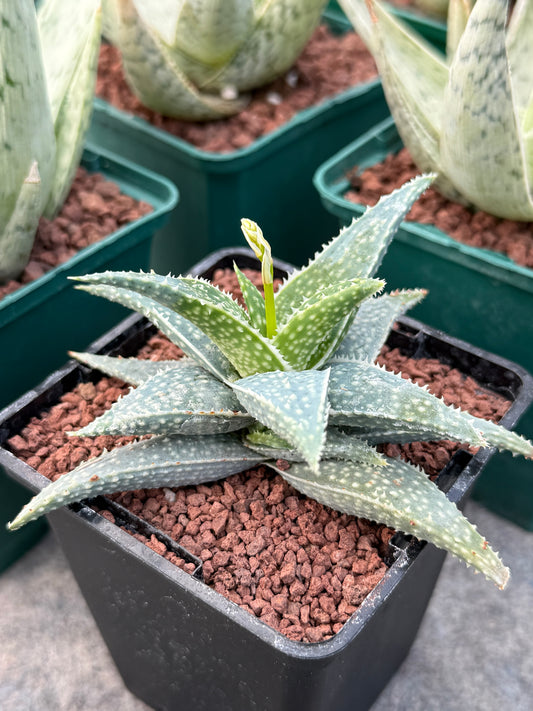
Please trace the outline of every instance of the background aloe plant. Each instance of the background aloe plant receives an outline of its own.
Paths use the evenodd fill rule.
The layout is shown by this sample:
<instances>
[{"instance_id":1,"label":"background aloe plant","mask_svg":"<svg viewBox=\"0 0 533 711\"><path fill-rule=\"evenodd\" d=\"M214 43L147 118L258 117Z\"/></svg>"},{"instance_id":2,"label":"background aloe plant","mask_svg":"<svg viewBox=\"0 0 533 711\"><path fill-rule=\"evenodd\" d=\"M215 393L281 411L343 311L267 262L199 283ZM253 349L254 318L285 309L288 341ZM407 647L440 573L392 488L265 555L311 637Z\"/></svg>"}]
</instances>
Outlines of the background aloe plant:
<instances>
[{"instance_id":1,"label":"background aloe plant","mask_svg":"<svg viewBox=\"0 0 533 711\"><path fill-rule=\"evenodd\" d=\"M514 433L448 406L424 388L373 364L396 316L423 297L422 289L379 295L385 282L372 278L396 229L412 204L431 182L431 177L420 177L383 199L326 245L306 267L293 273L272 298L264 299L255 286L236 268L247 310L207 281L190 277L164 277L153 273L109 272L80 277L83 290L118 302L144 314L187 354L181 361L160 363L86 354L73 354L82 362L138 386L101 416L73 436L109 434L154 435L89 460L41 491L9 526L14 529L56 508L87 496L131 488L186 485L215 480L265 461L299 491L341 511L380 521L431 541L463 558L503 587L509 573L487 543L422 471L400 459L387 458L373 447L376 443L450 438L481 446L492 445L531 457L532 445ZM263 282L271 284L270 249L256 224L243 219L243 232L263 262ZM279 466L280 458L291 463L288 469Z\"/></svg>"},{"instance_id":2,"label":"background aloe plant","mask_svg":"<svg viewBox=\"0 0 533 711\"><path fill-rule=\"evenodd\" d=\"M327 0L160 0L156 3L149 0L105 0L105 33L121 51L126 77L132 89L144 105L166 116L196 120L216 119L241 111L248 101L243 92L268 83L288 70L302 50L318 23Z\"/></svg>"},{"instance_id":3,"label":"background aloe plant","mask_svg":"<svg viewBox=\"0 0 533 711\"><path fill-rule=\"evenodd\" d=\"M40 216L53 217L61 206L68 192L81 156L84 136L89 124L96 73L101 21L99 0L83 0L73 3L68 0L48 0L40 5L37 18L33 0L0 0L0 170L0 283L18 276L28 261Z\"/></svg>"},{"instance_id":4,"label":"background aloe plant","mask_svg":"<svg viewBox=\"0 0 533 711\"><path fill-rule=\"evenodd\" d=\"M372 2L370 13L364 0L339 0L342 7L374 56L381 76L388 104L403 142L420 170L434 170L439 174L435 185L443 194L499 217L527 221L533 220L533 46L533 0L518 0L507 25L507 0L477 0L472 9L468 1L453 0L450 5L447 61L412 30L395 18L378 2Z\"/></svg>"}]
</instances>

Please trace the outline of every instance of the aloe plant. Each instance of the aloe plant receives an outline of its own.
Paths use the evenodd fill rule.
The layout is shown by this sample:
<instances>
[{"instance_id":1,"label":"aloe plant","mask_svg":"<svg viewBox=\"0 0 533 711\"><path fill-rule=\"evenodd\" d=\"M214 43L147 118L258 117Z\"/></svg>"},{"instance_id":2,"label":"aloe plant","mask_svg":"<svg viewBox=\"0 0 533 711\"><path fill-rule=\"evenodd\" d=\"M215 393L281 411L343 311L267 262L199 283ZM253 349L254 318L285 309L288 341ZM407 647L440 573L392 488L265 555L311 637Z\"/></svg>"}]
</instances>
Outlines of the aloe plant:
<instances>
[{"instance_id":1,"label":"aloe plant","mask_svg":"<svg viewBox=\"0 0 533 711\"><path fill-rule=\"evenodd\" d=\"M160 0L156 3L149 0L105 0L105 32L120 50L126 77L132 89L144 105L166 116L195 120L206 120L224 117L242 110L249 99L243 93L272 81L289 69L304 47L318 23L327 0Z\"/></svg>"},{"instance_id":2,"label":"aloe plant","mask_svg":"<svg viewBox=\"0 0 533 711\"><path fill-rule=\"evenodd\" d=\"M533 44L531 36L533 21L533 0L518 0L507 26L507 0L478 0L473 6L466 0L451 1L447 60L440 55L412 30L395 18L378 2L372 2L370 12L363 0L339 0L342 7L374 56L380 73L388 104L403 142L419 169L436 171L438 175L435 185L445 196L503 218L528 221L533 220Z\"/></svg>"},{"instance_id":3,"label":"aloe plant","mask_svg":"<svg viewBox=\"0 0 533 711\"><path fill-rule=\"evenodd\" d=\"M376 443L450 438L480 446L496 446L531 458L533 451L531 443L497 425L448 406L429 391L373 363L396 317L424 296L424 290L414 289L378 295L385 283L373 276L398 226L416 198L430 185L433 176L421 176L385 198L323 247L308 266L294 272L273 295L270 247L255 223L243 219L242 228L254 251L261 257L266 299L236 266L236 270L247 310L203 278L160 276L154 273L108 272L78 277L80 288L134 309L146 316L187 354L182 360L162 363L90 354L73 354L77 359L136 386L111 409L72 436L96 436L102 434L153 435L85 462L42 490L9 525L12 530L52 510L85 497L133 488L189 485L221 478L264 462L275 469L299 491L341 511L370 518L432 542L456 554L503 587L509 574L496 554L444 494L417 467L377 452Z\"/></svg>"},{"instance_id":4,"label":"aloe plant","mask_svg":"<svg viewBox=\"0 0 533 711\"><path fill-rule=\"evenodd\" d=\"M99 0L84 0L74 3L64 0L48 0L40 5L37 16L32 0L0 0L0 172L2 176L0 187L0 283L17 277L27 263L40 217L44 215L50 218L56 214L66 197L81 156L84 136L89 124L96 73L101 21Z\"/></svg>"}]
</instances>

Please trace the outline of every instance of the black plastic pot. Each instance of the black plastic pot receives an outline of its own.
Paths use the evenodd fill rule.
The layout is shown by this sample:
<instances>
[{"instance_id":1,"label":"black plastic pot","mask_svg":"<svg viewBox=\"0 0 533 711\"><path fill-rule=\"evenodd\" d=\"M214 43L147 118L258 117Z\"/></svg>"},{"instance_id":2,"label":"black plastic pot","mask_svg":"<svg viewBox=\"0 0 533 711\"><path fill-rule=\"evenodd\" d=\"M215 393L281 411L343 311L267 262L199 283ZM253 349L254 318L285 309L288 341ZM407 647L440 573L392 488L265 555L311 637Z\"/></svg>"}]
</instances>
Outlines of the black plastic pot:
<instances>
[{"instance_id":1,"label":"black plastic pot","mask_svg":"<svg viewBox=\"0 0 533 711\"><path fill-rule=\"evenodd\" d=\"M180 553L198 564L194 575L187 574L84 504L76 504L48 516L114 660L129 689L149 705L159 710L194 709L209 711L294 711L361 711L369 708L410 650L446 555L431 545L396 535L390 552L393 563L383 579L339 633L328 641L312 644L291 641L202 583L201 563L177 547ZM533 398L533 379L521 368L409 319L402 319L387 341L413 357L435 357L474 377L482 385L509 397L513 404L501 422L511 428ZM97 377L83 366L70 363L0 414L0 444L18 432L31 417L39 414L82 379ZM438 483L459 506L493 451L488 449L474 455L460 449L440 475ZM94 344L91 350L132 356L154 329L144 320L134 315ZM0 463L11 476L36 491L49 482L2 447ZM241 267L257 264L250 252L225 250L198 265L194 271L209 277L218 266L231 266L234 258ZM138 526L136 517L110 502L119 521L129 527ZM160 538L176 550L176 545L155 531ZM155 532L146 523L145 532Z\"/></svg>"}]
</instances>

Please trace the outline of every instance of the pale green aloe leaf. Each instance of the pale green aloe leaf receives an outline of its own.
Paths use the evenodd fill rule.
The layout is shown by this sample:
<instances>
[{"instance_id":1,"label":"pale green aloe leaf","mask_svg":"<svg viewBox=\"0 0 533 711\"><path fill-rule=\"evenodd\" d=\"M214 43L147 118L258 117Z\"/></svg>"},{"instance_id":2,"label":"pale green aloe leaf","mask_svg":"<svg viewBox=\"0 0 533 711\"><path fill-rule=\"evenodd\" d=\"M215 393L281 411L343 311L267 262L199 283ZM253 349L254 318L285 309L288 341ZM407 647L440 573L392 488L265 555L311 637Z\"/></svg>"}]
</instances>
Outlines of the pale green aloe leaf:
<instances>
[{"instance_id":1,"label":"pale green aloe leaf","mask_svg":"<svg viewBox=\"0 0 533 711\"><path fill-rule=\"evenodd\" d=\"M112 407L82 429L71 434L78 436L97 436L103 434L115 435L176 434L204 435L231 432L252 424L253 418L243 411L233 391L199 366L191 364L186 367L173 368L154 375L114 403Z\"/></svg>"},{"instance_id":2,"label":"pale green aloe leaf","mask_svg":"<svg viewBox=\"0 0 533 711\"><path fill-rule=\"evenodd\" d=\"M331 405L330 424L340 426L351 426L374 433L374 428L379 427L390 433L397 429L403 432L415 427L418 436L411 436L410 441L418 439L441 439L446 438L482 446L487 444L484 438L461 411L447 405L424 388L376 365L362 361L332 364L328 397ZM394 437L389 441L398 441Z\"/></svg>"},{"instance_id":3,"label":"pale green aloe leaf","mask_svg":"<svg viewBox=\"0 0 533 711\"><path fill-rule=\"evenodd\" d=\"M178 360L160 361L143 360L134 357L130 358L106 356L87 352L83 353L69 351L68 355L88 367L99 370L109 376L118 378L129 384L137 386L142 384L156 374L170 370L186 368L193 363L192 359L185 357Z\"/></svg>"},{"instance_id":4,"label":"pale green aloe leaf","mask_svg":"<svg viewBox=\"0 0 533 711\"><path fill-rule=\"evenodd\" d=\"M428 292L422 289L413 289L411 290L401 290L379 296L368 300L362 303L344 339L333 355L332 362L337 362L341 359L374 361L386 340L392 326L396 319L408 309L420 302Z\"/></svg>"},{"instance_id":5,"label":"pale green aloe leaf","mask_svg":"<svg viewBox=\"0 0 533 711\"><path fill-rule=\"evenodd\" d=\"M125 74L130 85L144 105L166 116L195 120L208 120L218 118L238 112L247 104L242 98L224 99L219 96L199 91L179 67L171 51L155 31L142 20L132 0L115 0L116 4L115 26L113 30L114 40L120 47Z\"/></svg>"},{"instance_id":6,"label":"pale green aloe leaf","mask_svg":"<svg viewBox=\"0 0 533 711\"><path fill-rule=\"evenodd\" d=\"M216 67L229 61L253 31L254 21L254 0L192 0L184 0L179 15L173 42L173 48L178 50L207 66Z\"/></svg>"},{"instance_id":7,"label":"pale green aloe leaf","mask_svg":"<svg viewBox=\"0 0 533 711\"><path fill-rule=\"evenodd\" d=\"M399 19L395 17L378 2L373 2L371 8L375 18L374 22L368 22L368 9L364 0L341 0L341 5L357 31L371 32L372 38L368 45L377 64L388 105L402 139L420 170L441 172L439 140L441 127L443 98L448 76L448 68L445 61L429 43ZM438 185L446 181L439 174Z\"/></svg>"},{"instance_id":8,"label":"pale green aloe leaf","mask_svg":"<svg viewBox=\"0 0 533 711\"><path fill-rule=\"evenodd\" d=\"M324 444L328 413L327 391L328 387L329 370L294 372L275 371L251 376L231 384L232 388L245 409L262 424L268 427L288 441L293 447L299 451L312 468L317 468Z\"/></svg>"},{"instance_id":9,"label":"pale green aloe leaf","mask_svg":"<svg viewBox=\"0 0 533 711\"><path fill-rule=\"evenodd\" d=\"M472 9L473 4L473 0L449 0L446 33L446 52L448 61L450 61L455 53L460 39L466 27L467 22Z\"/></svg>"},{"instance_id":10,"label":"pale green aloe leaf","mask_svg":"<svg viewBox=\"0 0 533 711\"><path fill-rule=\"evenodd\" d=\"M12 531L58 508L88 497L134 489L192 485L216 480L247 469L262 461L262 457L240 443L239 439L230 434L190 437L177 435L155 437L116 448L84 463L46 487L29 502L9 526Z\"/></svg>"},{"instance_id":11,"label":"pale green aloe leaf","mask_svg":"<svg viewBox=\"0 0 533 711\"><path fill-rule=\"evenodd\" d=\"M409 211L412 205L431 184L434 179L434 175L418 176L389 195L383 196L374 207L367 209L364 214L345 228L318 253L307 267L294 271L276 293L275 300L279 329L290 318L294 308L334 281L339 281L371 277L378 268L387 249L401 222Z\"/></svg>"},{"instance_id":12,"label":"pale green aloe leaf","mask_svg":"<svg viewBox=\"0 0 533 711\"><path fill-rule=\"evenodd\" d=\"M525 438L515 433L508 430L504 427L493 422L475 417L467 413L463 413L470 421L473 427L479 430L490 445L502 450L506 450L511 452L515 455L522 455L529 459L533 458L533 446L531 442Z\"/></svg>"},{"instance_id":13,"label":"pale green aloe leaf","mask_svg":"<svg viewBox=\"0 0 533 711\"><path fill-rule=\"evenodd\" d=\"M505 30L507 6L504 0L482 0L476 2L451 64L449 80L445 93L442 115L441 154L442 167L459 192L479 208L507 219L533 220L533 201L528 183L525 149L514 102L505 43Z\"/></svg>"},{"instance_id":14,"label":"pale green aloe leaf","mask_svg":"<svg viewBox=\"0 0 533 711\"><path fill-rule=\"evenodd\" d=\"M296 371L314 367L324 358L328 357L338 345L337 332L331 327L353 313L359 304L382 288L386 282L375 279L354 279L347 281L338 281L322 289L304 301L279 330L273 342Z\"/></svg>"},{"instance_id":15,"label":"pale green aloe leaf","mask_svg":"<svg viewBox=\"0 0 533 711\"><path fill-rule=\"evenodd\" d=\"M42 209L42 202L41 198L43 188L37 168L36 161L32 166L28 175L21 186L17 200L6 227L0 234L0 284L14 278L18 277L27 263L31 252Z\"/></svg>"},{"instance_id":16,"label":"pale green aloe leaf","mask_svg":"<svg viewBox=\"0 0 533 711\"><path fill-rule=\"evenodd\" d=\"M129 290L154 300L175 311L198 327L220 350L233 365L242 378L261 371L291 369L272 343L261 335L250 323L247 314L232 298L206 281L190 277L174 277L132 272L105 272L100 274L86 275L82 280L94 285L103 284Z\"/></svg>"},{"instance_id":17,"label":"pale green aloe leaf","mask_svg":"<svg viewBox=\"0 0 533 711\"><path fill-rule=\"evenodd\" d=\"M211 77L206 85L211 88L220 89L228 86L235 87L240 91L245 91L265 84L275 79L289 69L303 49L318 24L327 0L264 0L260 3L255 2L255 24L244 41L225 66Z\"/></svg>"},{"instance_id":18,"label":"pale green aloe leaf","mask_svg":"<svg viewBox=\"0 0 533 711\"><path fill-rule=\"evenodd\" d=\"M26 243L32 240L36 230L35 213L42 212L50 191L55 167L55 142L52 117L47 93L46 82L34 5L31 0L7 1L0 3L0 176L0 234L2 242L2 259L0 270L5 279L18 276L20 272L18 250L14 243L22 239ZM28 199L32 206L26 219L21 212L22 203L26 204ZM35 179L30 176L40 175L40 187L37 194ZM9 265L8 256L16 262L14 267ZM20 196L23 185L26 197Z\"/></svg>"},{"instance_id":19,"label":"pale green aloe leaf","mask_svg":"<svg viewBox=\"0 0 533 711\"><path fill-rule=\"evenodd\" d=\"M226 381L238 378L237 372L229 361L218 348L200 329L171 309L160 304L149 298L127 289L102 284L100 285L81 285L76 288L100 296L134 310L146 317L186 354L220 380ZM83 281L86 277L70 277L74 280Z\"/></svg>"},{"instance_id":20,"label":"pale green aloe leaf","mask_svg":"<svg viewBox=\"0 0 533 711\"><path fill-rule=\"evenodd\" d=\"M517 0L513 8L508 27L506 38L506 43L511 74L511 80L513 91L513 97L519 112L524 111L528 104L533 104L533 41L532 37L533 19L533 0Z\"/></svg>"},{"instance_id":21,"label":"pale green aloe leaf","mask_svg":"<svg viewBox=\"0 0 533 711\"><path fill-rule=\"evenodd\" d=\"M101 24L100 0L84 0L74 3L57 0L46 0L39 13L39 29L55 131L57 151L55 175L49 199L45 209L45 216L51 219L57 214L67 196L80 161L85 137L91 117L100 44Z\"/></svg>"},{"instance_id":22,"label":"pale green aloe leaf","mask_svg":"<svg viewBox=\"0 0 533 711\"><path fill-rule=\"evenodd\" d=\"M386 465L386 458L362 439L347 434L336 428L329 427L326 431L326 438L322 454L323 459L341 459L372 464L380 466ZM254 427L246 435L242 442L270 460L280 460L302 462L306 460L281 437L267 429Z\"/></svg>"},{"instance_id":23,"label":"pale green aloe leaf","mask_svg":"<svg viewBox=\"0 0 533 711\"><path fill-rule=\"evenodd\" d=\"M427 477L422 471L401 460L387 458L389 465L383 467L366 464L327 460L322 462L318 474L304 464L292 464L288 470L277 470L281 476L299 491L336 510L383 523L405 533L414 535L452 553L482 572L501 588L505 587L510 573L487 542L466 519L457 508Z\"/></svg>"},{"instance_id":24,"label":"pale green aloe leaf","mask_svg":"<svg viewBox=\"0 0 533 711\"><path fill-rule=\"evenodd\" d=\"M265 303L264 299L260 292L257 288L250 280L238 267L234 262L234 270L238 280L239 284L248 312L252 325L264 336L266 336L266 326Z\"/></svg>"}]
</instances>

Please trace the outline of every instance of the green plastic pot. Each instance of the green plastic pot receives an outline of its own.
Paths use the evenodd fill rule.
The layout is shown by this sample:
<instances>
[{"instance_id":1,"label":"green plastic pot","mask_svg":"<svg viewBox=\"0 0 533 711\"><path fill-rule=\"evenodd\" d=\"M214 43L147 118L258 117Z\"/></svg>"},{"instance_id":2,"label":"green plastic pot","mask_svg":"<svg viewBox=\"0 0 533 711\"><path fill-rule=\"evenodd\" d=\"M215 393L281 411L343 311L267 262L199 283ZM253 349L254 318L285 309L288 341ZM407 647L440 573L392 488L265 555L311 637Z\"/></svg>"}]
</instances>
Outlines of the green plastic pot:
<instances>
[{"instance_id":1,"label":"green plastic pot","mask_svg":"<svg viewBox=\"0 0 533 711\"><path fill-rule=\"evenodd\" d=\"M0 300L0 371L2 378L0 393L0 408L32 388L63 363L68 349L83 350L98 335L118 322L128 313L126 309L103 300L96 300L83 292L75 290L67 277L108 269L149 269L151 242L155 231L164 224L169 212L177 204L178 194L176 188L167 180L100 149L89 146L84 152L82 165L91 172L100 172L107 179L117 184L123 193L152 205L153 211L82 250L69 260ZM5 532L5 525L19 509L27 496L23 489L0 472L0 571L4 570L37 540L46 528L40 521L13 535Z\"/></svg>"},{"instance_id":2,"label":"green plastic pot","mask_svg":"<svg viewBox=\"0 0 533 711\"><path fill-rule=\"evenodd\" d=\"M414 317L451 334L518 363L528 370L533 371L533 270L518 265L502 254L461 244L433 226L404 221L379 270L390 288L426 286L430 293L413 311ZM314 184L327 210L345 224L362 214L364 207L350 202L343 196L349 186L346 173L356 165L360 171L384 160L388 154L399 152L402 144L393 121L389 117L328 160L315 173ZM525 461L505 455L487 467L474 491L474 497L492 510L529 530L533 530L533 479L530 468ZM533 439L533 413L530 409L523 419L523 434Z\"/></svg>"},{"instance_id":3,"label":"green plastic pot","mask_svg":"<svg viewBox=\"0 0 533 711\"><path fill-rule=\"evenodd\" d=\"M181 273L207 254L219 248L239 244L240 218L247 217L259 222L277 257L301 264L321 246L324 234L333 234L337 223L322 207L312 185L312 176L319 164L357 135L365 131L388 114L380 82L376 79L348 90L298 114L284 126L258 139L251 145L228 154L219 154L200 150L139 118L119 110L102 100L96 99L89 135L96 142L168 177L180 188L180 205L154 242L152 265L157 272ZM333 31L341 33L352 28L348 20L324 14Z\"/></svg>"}]
</instances>

